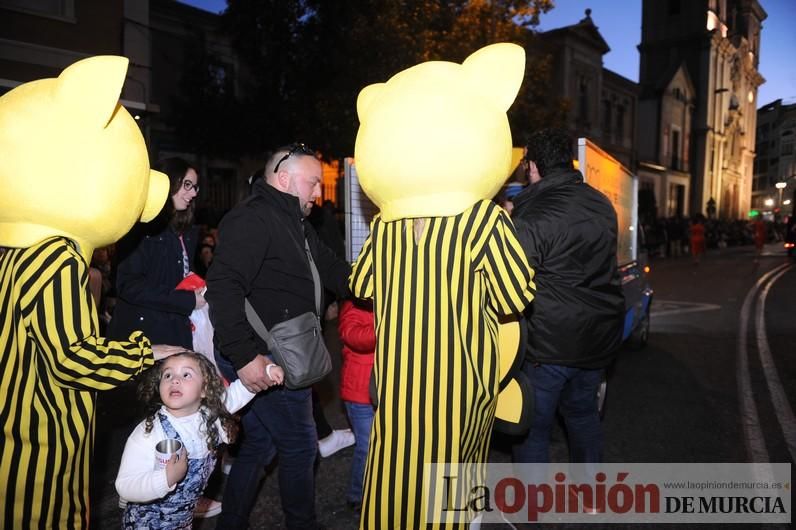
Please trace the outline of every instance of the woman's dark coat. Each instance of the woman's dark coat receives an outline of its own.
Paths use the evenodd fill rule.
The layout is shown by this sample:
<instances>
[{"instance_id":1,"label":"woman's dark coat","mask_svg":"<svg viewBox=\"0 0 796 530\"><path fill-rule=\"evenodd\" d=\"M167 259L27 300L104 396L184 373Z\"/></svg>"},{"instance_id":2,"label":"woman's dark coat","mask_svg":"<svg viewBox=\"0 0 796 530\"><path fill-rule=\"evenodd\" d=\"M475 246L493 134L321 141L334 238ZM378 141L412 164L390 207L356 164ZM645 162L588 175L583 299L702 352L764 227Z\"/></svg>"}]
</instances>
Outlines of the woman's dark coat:
<instances>
[{"instance_id":1,"label":"woman's dark coat","mask_svg":"<svg viewBox=\"0 0 796 530\"><path fill-rule=\"evenodd\" d=\"M138 225L117 244L118 267L116 274L117 303L108 330L108 336L115 340L126 340L132 331L141 330L155 344L169 344L192 349L192 332L189 317L195 306L195 296L193 291L178 291L174 289L183 278L183 259L182 248L177 233L157 219L151 223ZM195 254L199 230L193 226L183 236L189 262Z\"/></svg>"}]
</instances>

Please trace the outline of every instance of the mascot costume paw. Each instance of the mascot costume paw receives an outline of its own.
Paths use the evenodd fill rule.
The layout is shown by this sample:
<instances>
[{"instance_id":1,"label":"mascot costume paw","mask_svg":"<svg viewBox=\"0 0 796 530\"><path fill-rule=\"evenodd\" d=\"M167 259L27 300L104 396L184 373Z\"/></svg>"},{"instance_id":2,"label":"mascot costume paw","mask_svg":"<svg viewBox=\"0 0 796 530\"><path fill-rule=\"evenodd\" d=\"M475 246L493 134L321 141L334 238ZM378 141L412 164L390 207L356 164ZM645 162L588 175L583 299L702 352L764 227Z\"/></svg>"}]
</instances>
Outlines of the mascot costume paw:
<instances>
[{"instance_id":1,"label":"mascot costume paw","mask_svg":"<svg viewBox=\"0 0 796 530\"><path fill-rule=\"evenodd\" d=\"M94 248L117 241L138 220L148 221L160 211L168 194L168 177L149 169L146 146L136 122L118 102L129 61L124 57L104 56L82 60L65 69L57 79L45 79L23 84L0 97L0 326L0 423L3 433L0 461L0 528L84 528L88 526L89 468L94 425L95 390L111 389L154 363L149 341L138 332L125 342L110 342L98 336L97 313L88 289L88 264Z\"/></svg>"},{"instance_id":2,"label":"mascot costume paw","mask_svg":"<svg viewBox=\"0 0 796 530\"><path fill-rule=\"evenodd\" d=\"M484 47L459 64L438 61L423 63L396 74L387 82L363 88L356 105L361 125L356 140L355 159L361 187L379 208L351 276L352 293L361 298L373 298L378 341L374 369L379 405L373 422L360 526L367 528L467 527L473 514L458 512L446 519L444 506L467 506L471 486L482 483L500 387L499 318L520 313L533 298L533 275L507 213L491 201L512 169L512 142L506 112L516 97L525 72L525 50L510 43ZM459 480L453 489L433 480L426 464L449 463L457 466ZM517 347L503 365L512 366Z\"/></svg>"}]
</instances>

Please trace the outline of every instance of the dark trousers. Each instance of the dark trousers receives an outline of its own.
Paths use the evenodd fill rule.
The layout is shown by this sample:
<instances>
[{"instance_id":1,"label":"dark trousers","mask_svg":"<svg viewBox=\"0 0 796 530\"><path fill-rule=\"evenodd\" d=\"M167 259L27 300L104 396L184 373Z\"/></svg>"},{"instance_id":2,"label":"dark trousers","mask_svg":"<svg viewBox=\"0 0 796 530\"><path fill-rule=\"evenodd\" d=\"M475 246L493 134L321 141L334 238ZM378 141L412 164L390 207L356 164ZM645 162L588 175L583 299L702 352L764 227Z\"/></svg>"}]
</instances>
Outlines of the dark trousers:
<instances>
[{"instance_id":1,"label":"dark trousers","mask_svg":"<svg viewBox=\"0 0 796 530\"><path fill-rule=\"evenodd\" d=\"M366 404L344 401L348 418L353 430L356 443L351 465L351 474L346 499L349 503L362 503L364 474L369 446L369 439L374 416L374 410L372 404Z\"/></svg>"},{"instance_id":2,"label":"dark trousers","mask_svg":"<svg viewBox=\"0 0 796 530\"><path fill-rule=\"evenodd\" d=\"M265 468L278 453L278 474L281 502L287 528L307 530L316 528L314 468L317 452L317 439L315 423L313 419L311 389L288 390L283 387L276 387L257 395L242 415L240 441L238 453L227 480L223 501L223 506L217 529L248 529L249 518ZM228 369L220 365L221 372L227 377Z\"/></svg>"},{"instance_id":3,"label":"dark trousers","mask_svg":"<svg viewBox=\"0 0 796 530\"><path fill-rule=\"evenodd\" d=\"M333 430L325 416L323 407L318 393L313 386L312 393L312 397L313 415L316 426L316 428L318 439L322 439L332 434Z\"/></svg>"},{"instance_id":4,"label":"dark trousers","mask_svg":"<svg viewBox=\"0 0 796 530\"><path fill-rule=\"evenodd\" d=\"M561 413L566 426L571 462L597 463L601 461L603 448L603 437L597 405L597 392L603 376L603 369L590 370L550 364L534 364L527 362L523 365L523 370L532 383L534 394L534 414L529 432L525 439L513 448L513 462L544 463L550 462L549 451L551 433L557 410Z\"/></svg>"}]
</instances>

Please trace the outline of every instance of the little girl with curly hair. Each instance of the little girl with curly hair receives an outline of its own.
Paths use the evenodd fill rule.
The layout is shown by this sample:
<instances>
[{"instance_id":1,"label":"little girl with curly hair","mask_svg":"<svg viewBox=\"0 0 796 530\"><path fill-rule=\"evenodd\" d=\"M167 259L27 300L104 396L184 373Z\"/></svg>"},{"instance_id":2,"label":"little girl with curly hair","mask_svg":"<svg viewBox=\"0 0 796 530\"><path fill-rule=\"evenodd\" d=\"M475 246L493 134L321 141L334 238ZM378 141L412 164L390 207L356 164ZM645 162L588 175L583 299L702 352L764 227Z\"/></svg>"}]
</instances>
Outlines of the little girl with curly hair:
<instances>
[{"instance_id":1,"label":"little girl with curly hair","mask_svg":"<svg viewBox=\"0 0 796 530\"><path fill-rule=\"evenodd\" d=\"M191 529L195 506L215 465L217 449L223 444L233 442L238 427L232 414L247 404L254 397L238 379L226 388L212 363L201 354L185 351L166 358L144 374L138 389L139 399L145 403L147 410L145 419L134 430L127 440L115 484L118 493L127 503L123 517L123 528L128 529ZM183 448L180 453L173 456L164 469L155 469L155 445L168 437L182 441ZM276 365L268 365L269 376L279 385L284 381L284 371Z\"/></svg>"}]
</instances>

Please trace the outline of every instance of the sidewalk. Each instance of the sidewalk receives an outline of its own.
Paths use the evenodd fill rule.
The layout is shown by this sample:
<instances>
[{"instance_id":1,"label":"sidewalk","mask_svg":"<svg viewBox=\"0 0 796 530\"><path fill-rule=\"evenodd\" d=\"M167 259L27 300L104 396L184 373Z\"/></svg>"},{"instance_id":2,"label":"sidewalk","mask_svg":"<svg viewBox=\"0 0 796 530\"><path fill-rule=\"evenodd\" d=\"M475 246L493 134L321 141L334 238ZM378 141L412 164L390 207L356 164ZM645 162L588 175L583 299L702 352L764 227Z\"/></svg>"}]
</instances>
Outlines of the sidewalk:
<instances>
[{"instance_id":1,"label":"sidewalk","mask_svg":"<svg viewBox=\"0 0 796 530\"><path fill-rule=\"evenodd\" d=\"M753 257L755 253L755 246L751 245L731 246L723 249L715 248L708 248L703 256L703 259L714 259L722 256L733 255L741 255L746 254ZM780 241L775 243L767 243L764 247L761 257L783 257L788 256L784 247L784 243ZM654 256L649 259L650 265L664 263L669 261L692 260L690 252L684 252L681 256L675 257L670 257Z\"/></svg>"}]
</instances>

